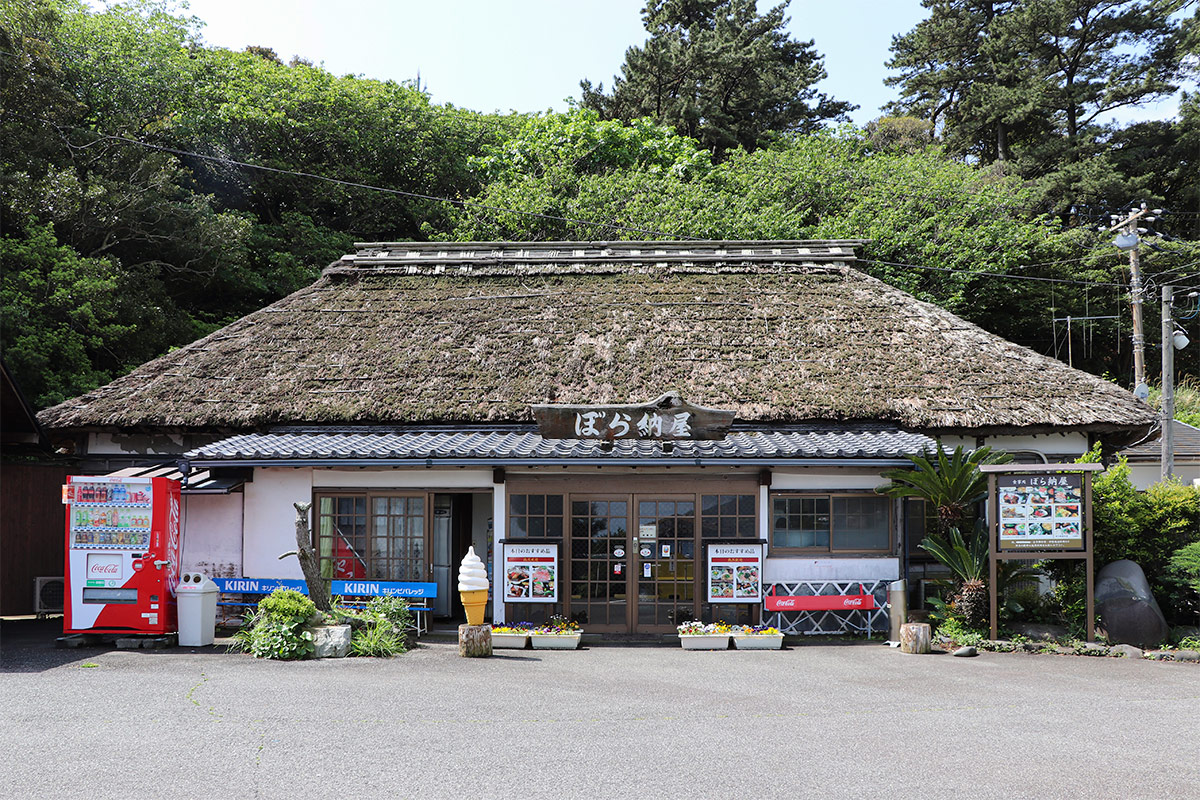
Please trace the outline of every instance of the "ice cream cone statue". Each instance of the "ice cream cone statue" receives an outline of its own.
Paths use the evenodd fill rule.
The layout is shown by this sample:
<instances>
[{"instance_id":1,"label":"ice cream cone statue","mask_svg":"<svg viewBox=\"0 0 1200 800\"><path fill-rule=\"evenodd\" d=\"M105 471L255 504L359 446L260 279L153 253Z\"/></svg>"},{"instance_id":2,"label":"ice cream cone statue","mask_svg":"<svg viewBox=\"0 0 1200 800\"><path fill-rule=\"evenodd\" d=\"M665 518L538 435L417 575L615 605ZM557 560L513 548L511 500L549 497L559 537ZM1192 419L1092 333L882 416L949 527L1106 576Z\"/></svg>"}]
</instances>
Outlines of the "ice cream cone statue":
<instances>
[{"instance_id":1,"label":"ice cream cone statue","mask_svg":"<svg viewBox=\"0 0 1200 800\"><path fill-rule=\"evenodd\" d=\"M485 608L487 603L489 586L486 569L472 546L460 564L458 589L467 615L467 625L478 626L483 624Z\"/></svg>"}]
</instances>

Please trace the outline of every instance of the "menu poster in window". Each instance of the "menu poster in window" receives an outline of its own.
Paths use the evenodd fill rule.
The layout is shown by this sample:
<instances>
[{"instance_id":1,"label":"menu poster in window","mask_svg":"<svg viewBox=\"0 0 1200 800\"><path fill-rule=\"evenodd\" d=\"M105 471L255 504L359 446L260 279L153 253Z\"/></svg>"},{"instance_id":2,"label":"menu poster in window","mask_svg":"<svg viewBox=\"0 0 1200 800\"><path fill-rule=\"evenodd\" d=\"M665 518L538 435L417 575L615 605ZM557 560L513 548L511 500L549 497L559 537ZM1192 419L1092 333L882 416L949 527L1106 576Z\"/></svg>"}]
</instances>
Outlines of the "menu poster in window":
<instances>
[{"instance_id":1,"label":"menu poster in window","mask_svg":"<svg viewBox=\"0 0 1200 800\"><path fill-rule=\"evenodd\" d=\"M1003 551L1084 550L1083 528L1085 518L1082 474L1002 474L997 475L997 490L999 502L999 549Z\"/></svg>"},{"instance_id":2,"label":"menu poster in window","mask_svg":"<svg viewBox=\"0 0 1200 800\"><path fill-rule=\"evenodd\" d=\"M763 598L762 576L763 548L761 544L713 544L708 546L708 603L761 603Z\"/></svg>"},{"instance_id":3,"label":"menu poster in window","mask_svg":"<svg viewBox=\"0 0 1200 800\"><path fill-rule=\"evenodd\" d=\"M504 602L558 603L558 544L531 545L505 543L503 563L504 570L503 593Z\"/></svg>"}]
</instances>

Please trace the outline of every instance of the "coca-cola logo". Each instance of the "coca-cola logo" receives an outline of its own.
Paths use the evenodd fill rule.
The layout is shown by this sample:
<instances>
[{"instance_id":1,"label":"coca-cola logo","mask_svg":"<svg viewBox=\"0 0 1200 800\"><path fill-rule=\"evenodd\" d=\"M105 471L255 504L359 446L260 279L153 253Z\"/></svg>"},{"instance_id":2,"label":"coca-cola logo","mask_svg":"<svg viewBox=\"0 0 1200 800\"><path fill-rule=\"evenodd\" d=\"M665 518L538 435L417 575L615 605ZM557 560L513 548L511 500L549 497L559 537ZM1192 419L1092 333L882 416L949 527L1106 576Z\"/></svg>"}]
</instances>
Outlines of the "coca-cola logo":
<instances>
[{"instance_id":1,"label":"coca-cola logo","mask_svg":"<svg viewBox=\"0 0 1200 800\"><path fill-rule=\"evenodd\" d=\"M101 563L90 565L90 575L98 577L109 576L118 576L120 572L118 564L114 563Z\"/></svg>"},{"instance_id":2,"label":"coca-cola logo","mask_svg":"<svg viewBox=\"0 0 1200 800\"><path fill-rule=\"evenodd\" d=\"M775 606L780 609L795 608L797 604L796 598L777 598L774 602Z\"/></svg>"},{"instance_id":3,"label":"coca-cola logo","mask_svg":"<svg viewBox=\"0 0 1200 800\"><path fill-rule=\"evenodd\" d=\"M859 607L863 605L863 598L859 595L854 597L847 597L843 602L845 607Z\"/></svg>"}]
</instances>

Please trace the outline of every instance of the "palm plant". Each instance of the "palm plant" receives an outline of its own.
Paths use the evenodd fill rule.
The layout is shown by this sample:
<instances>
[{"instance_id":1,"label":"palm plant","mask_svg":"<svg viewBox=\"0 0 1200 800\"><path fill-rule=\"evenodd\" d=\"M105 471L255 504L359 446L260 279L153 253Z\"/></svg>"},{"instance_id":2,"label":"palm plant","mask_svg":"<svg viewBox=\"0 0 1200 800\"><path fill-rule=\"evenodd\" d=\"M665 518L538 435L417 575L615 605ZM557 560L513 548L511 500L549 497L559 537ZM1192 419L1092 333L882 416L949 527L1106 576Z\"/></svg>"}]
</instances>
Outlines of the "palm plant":
<instances>
[{"instance_id":1,"label":"palm plant","mask_svg":"<svg viewBox=\"0 0 1200 800\"><path fill-rule=\"evenodd\" d=\"M936 513L934 527L919 546L951 570L960 584L953 603L970 626L978 627L986 617L988 597L986 579L988 536L978 529L967 543L959 530L973 513L974 506L987 495L987 478L979 469L979 464L1006 463L1012 460L1009 454L984 446L968 452L958 445L949 456L939 447L933 459L909 455L915 469L895 469L882 473L891 483L876 490L893 498L915 498L924 500Z\"/></svg>"},{"instance_id":2,"label":"palm plant","mask_svg":"<svg viewBox=\"0 0 1200 800\"><path fill-rule=\"evenodd\" d=\"M876 490L893 498L915 498L925 500L936 512L935 532L945 538L953 528L962 528L976 503L987 495L987 478L979 469L979 465L1006 463L1013 459L1009 454L984 446L968 452L958 445L949 457L940 447L932 461L922 456L908 455L915 469L902 468L885 471L882 475L892 482Z\"/></svg>"}]
</instances>

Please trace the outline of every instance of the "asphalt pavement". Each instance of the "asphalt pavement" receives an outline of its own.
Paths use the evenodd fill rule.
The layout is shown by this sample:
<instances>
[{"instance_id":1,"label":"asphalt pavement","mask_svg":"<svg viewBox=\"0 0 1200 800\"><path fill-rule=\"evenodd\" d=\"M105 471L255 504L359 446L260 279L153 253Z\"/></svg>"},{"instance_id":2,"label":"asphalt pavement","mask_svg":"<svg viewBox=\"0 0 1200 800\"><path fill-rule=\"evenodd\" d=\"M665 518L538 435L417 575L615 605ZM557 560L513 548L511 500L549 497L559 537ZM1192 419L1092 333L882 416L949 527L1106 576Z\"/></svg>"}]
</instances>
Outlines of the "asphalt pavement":
<instances>
[{"instance_id":1,"label":"asphalt pavement","mask_svg":"<svg viewBox=\"0 0 1200 800\"><path fill-rule=\"evenodd\" d=\"M462 659L452 642L433 642L396 658L282 662L258 660L217 647L156 650L55 649L55 623L4 621L0 631L0 795L17 798L523 798L1194 798L1200 795L1200 665L1107 658L985 653L975 658L905 655L878 643L806 643L778 651L693 652L674 647L593 646L576 651L500 651L491 659Z\"/></svg>"}]
</instances>

